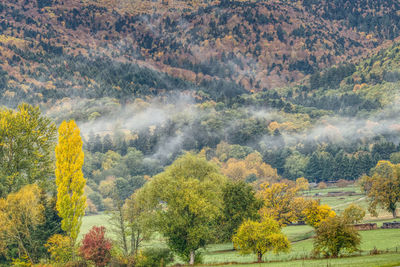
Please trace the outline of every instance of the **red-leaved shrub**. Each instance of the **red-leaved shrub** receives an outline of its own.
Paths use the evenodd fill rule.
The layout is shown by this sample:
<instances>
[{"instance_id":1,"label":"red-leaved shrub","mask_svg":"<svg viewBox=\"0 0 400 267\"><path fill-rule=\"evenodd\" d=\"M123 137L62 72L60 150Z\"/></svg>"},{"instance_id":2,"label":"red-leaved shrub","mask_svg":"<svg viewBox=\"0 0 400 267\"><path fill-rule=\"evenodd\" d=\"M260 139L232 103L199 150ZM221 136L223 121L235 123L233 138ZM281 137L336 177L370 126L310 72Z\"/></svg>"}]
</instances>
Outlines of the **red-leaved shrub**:
<instances>
[{"instance_id":1,"label":"red-leaved shrub","mask_svg":"<svg viewBox=\"0 0 400 267\"><path fill-rule=\"evenodd\" d=\"M109 239L105 238L105 234L106 228L102 226L103 227L98 227L94 226L84 237L82 241L82 244L79 250L81 255L84 259L89 260L94 262L96 266L102 267L107 265L111 258L111 254L110 252L112 245L111 241Z\"/></svg>"}]
</instances>

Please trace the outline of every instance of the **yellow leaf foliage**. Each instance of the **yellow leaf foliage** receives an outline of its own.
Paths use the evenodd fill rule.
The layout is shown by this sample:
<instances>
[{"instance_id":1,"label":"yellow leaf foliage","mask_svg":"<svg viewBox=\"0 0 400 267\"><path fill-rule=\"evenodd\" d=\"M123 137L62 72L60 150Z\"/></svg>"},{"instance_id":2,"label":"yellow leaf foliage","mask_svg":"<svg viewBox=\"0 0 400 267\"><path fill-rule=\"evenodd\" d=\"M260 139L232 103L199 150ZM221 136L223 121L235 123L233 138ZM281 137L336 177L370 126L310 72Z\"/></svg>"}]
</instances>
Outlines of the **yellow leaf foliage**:
<instances>
[{"instance_id":1,"label":"yellow leaf foliage","mask_svg":"<svg viewBox=\"0 0 400 267\"><path fill-rule=\"evenodd\" d=\"M309 189L309 183L307 179L303 177L299 177L301 178L296 179L296 186L300 191L304 191Z\"/></svg>"},{"instance_id":2,"label":"yellow leaf foliage","mask_svg":"<svg viewBox=\"0 0 400 267\"><path fill-rule=\"evenodd\" d=\"M307 205L305 209L303 211L303 215L304 213L306 223L315 228L319 226L322 222L329 218L335 217L336 213L332 210L330 206L326 205L319 205L318 201L314 200L310 200Z\"/></svg>"},{"instance_id":3,"label":"yellow leaf foliage","mask_svg":"<svg viewBox=\"0 0 400 267\"><path fill-rule=\"evenodd\" d=\"M372 171L371 177L366 175L361 178L361 189L366 193L369 200L369 210L372 215L377 216L377 207L379 206L392 213L394 219L397 217L397 205L400 201L400 164L394 164L389 161L379 161L375 168Z\"/></svg>"},{"instance_id":4,"label":"yellow leaf foliage","mask_svg":"<svg viewBox=\"0 0 400 267\"><path fill-rule=\"evenodd\" d=\"M42 223L44 218L43 216L44 208L42 204L40 204L40 188L35 184L25 186L17 192L9 194L6 199L0 199L0 252L4 251L7 248L7 244L17 244L18 246L19 254L27 257L32 264L32 260L28 249L25 245L32 244L33 240L32 233L38 225Z\"/></svg>"},{"instance_id":5,"label":"yellow leaf foliage","mask_svg":"<svg viewBox=\"0 0 400 267\"><path fill-rule=\"evenodd\" d=\"M245 181L249 176L253 175L257 179L254 183L255 186L260 184L263 182L273 182L279 180L279 175L277 174L277 170L273 168L269 165L263 162L261 155L257 152L249 154L244 160L239 160L234 158L230 158L226 163L221 163L221 170L223 174L232 179L236 181Z\"/></svg>"},{"instance_id":6,"label":"yellow leaf foliage","mask_svg":"<svg viewBox=\"0 0 400 267\"><path fill-rule=\"evenodd\" d=\"M55 234L49 238L45 246L50 254L51 260L55 263L59 264L68 262L72 257L73 256L71 252L71 245L70 238L59 234Z\"/></svg>"},{"instance_id":7,"label":"yellow leaf foliage","mask_svg":"<svg viewBox=\"0 0 400 267\"><path fill-rule=\"evenodd\" d=\"M233 239L235 249L239 250L241 254L248 254L253 253L258 255L258 261L261 261L262 255L269 251L273 251L276 253L283 251L288 251L290 247L290 244L287 238L281 231L279 223L271 218L265 218L260 222L248 220L242 223Z\"/></svg>"},{"instance_id":8,"label":"yellow leaf foliage","mask_svg":"<svg viewBox=\"0 0 400 267\"><path fill-rule=\"evenodd\" d=\"M296 221L298 213L295 207L294 201L299 197L297 195L299 190L297 187L293 187L281 182L272 184L266 183L262 185L262 189L260 192L262 198L264 202L264 205L260 211L264 217L270 217L275 219L282 225L290 223Z\"/></svg>"},{"instance_id":9,"label":"yellow leaf foliage","mask_svg":"<svg viewBox=\"0 0 400 267\"><path fill-rule=\"evenodd\" d=\"M86 197L84 194L85 180L83 176L82 168L84 160L84 154L82 148L82 142L79 129L73 120L69 122L64 121L59 128L59 140L55 150L56 154L56 169L55 173L56 177L57 192L57 210L62 218L62 228L71 239L73 245L74 244L78 236L85 209Z\"/></svg>"}]
</instances>

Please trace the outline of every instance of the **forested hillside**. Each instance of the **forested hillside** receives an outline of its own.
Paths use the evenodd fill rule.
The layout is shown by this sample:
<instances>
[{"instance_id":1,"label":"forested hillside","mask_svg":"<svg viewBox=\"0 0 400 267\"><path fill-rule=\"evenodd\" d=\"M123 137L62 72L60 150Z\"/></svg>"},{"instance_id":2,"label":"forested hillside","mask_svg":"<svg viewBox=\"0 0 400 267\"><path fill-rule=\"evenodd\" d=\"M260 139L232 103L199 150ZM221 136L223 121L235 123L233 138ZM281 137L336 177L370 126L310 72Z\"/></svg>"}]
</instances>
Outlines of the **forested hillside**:
<instances>
[{"instance_id":1,"label":"forested hillside","mask_svg":"<svg viewBox=\"0 0 400 267\"><path fill-rule=\"evenodd\" d=\"M399 35L399 3L395 1L259 1L224 1L212 3L176 1L64 1L42 0L32 1L14 0L0 3L1 96L4 101L15 104L22 99L37 103L73 96L96 98L108 96L123 100L140 95L153 95L173 90L190 90L203 91L215 100L232 97L242 93L246 90L251 92L280 87L301 81L307 76L331 65L352 62Z\"/></svg>"}]
</instances>

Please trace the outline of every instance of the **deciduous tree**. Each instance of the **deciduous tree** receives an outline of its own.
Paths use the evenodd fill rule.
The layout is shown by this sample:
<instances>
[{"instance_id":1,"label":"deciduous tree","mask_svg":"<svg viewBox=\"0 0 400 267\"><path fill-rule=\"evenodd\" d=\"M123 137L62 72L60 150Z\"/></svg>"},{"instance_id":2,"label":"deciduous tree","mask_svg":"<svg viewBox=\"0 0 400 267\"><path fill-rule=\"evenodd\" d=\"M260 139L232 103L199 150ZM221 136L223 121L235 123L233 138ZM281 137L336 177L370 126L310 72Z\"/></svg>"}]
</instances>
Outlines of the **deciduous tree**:
<instances>
[{"instance_id":1,"label":"deciduous tree","mask_svg":"<svg viewBox=\"0 0 400 267\"><path fill-rule=\"evenodd\" d=\"M39 244L34 240L34 232L44 220L43 211L44 213L44 208L40 201L40 188L36 185L27 185L17 192L9 194L6 199L0 199L0 251L7 256L9 248L9 245L17 244L19 256L23 256L28 258L31 264L36 263L35 254L37 252Z\"/></svg>"},{"instance_id":2,"label":"deciduous tree","mask_svg":"<svg viewBox=\"0 0 400 267\"><path fill-rule=\"evenodd\" d=\"M314 239L314 248L315 252L324 254L325 256L329 256L336 257L343 251L350 253L358 250L361 241L360 236L353 226L349 225L347 221L340 216L336 216L334 217L330 217L320 223L320 225L315 229L316 235Z\"/></svg>"},{"instance_id":3,"label":"deciduous tree","mask_svg":"<svg viewBox=\"0 0 400 267\"><path fill-rule=\"evenodd\" d=\"M25 185L37 182L47 189L52 185L48 182L54 170L52 162L52 154L55 143L56 131L55 125L47 118L42 116L38 107L33 107L27 104L21 104L16 111L4 108L0 109L0 197L5 197L8 193L17 191Z\"/></svg>"},{"instance_id":4,"label":"deciduous tree","mask_svg":"<svg viewBox=\"0 0 400 267\"><path fill-rule=\"evenodd\" d=\"M281 232L281 228L278 222L271 218L265 218L260 222L249 220L245 221L239 228L237 234L233 238L234 247L238 250L243 254L248 254L253 253L257 255L257 261L261 263L263 254L269 251L274 251L275 253L288 251L290 247L290 244L286 236Z\"/></svg>"},{"instance_id":5,"label":"deciduous tree","mask_svg":"<svg viewBox=\"0 0 400 267\"><path fill-rule=\"evenodd\" d=\"M49 238L45 246L50 254L50 257L51 261L57 264L62 264L66 263L72 259L73 255L73 251L71 247L71 241L70 237L59 234L55 234Z\"/></svg>"},{"instance_id":6,"label":"deciduous tree","mask_svg":"<svg viewBox=\"0 0 400 267\"><path fill-rule=\"evenodd\" d=\"M112 244L110 240L105 237L106 227L100 227L94 226L83 238L81 247L80 247L79 251L83 258L94 262L96 266L102 267L107 265L111 259L111 252Z\"/></svg>"},{"instance_id":7,"label":"deciduous tree","mask_svg":"<svg viewBox=\"0 0 400 267\"><path fill-rule=\"evenodd\" d=\"M72 246L74 245L79 233L81 222L85 209L86 196L84 194L85 180L82 171L82 167L84 160L84 154L82 150L82 142L79 129L75 122L73 120L69 122L64 121L59 128L59 139L58 144L56 147L56 169L55 173L56 177L57 192L57 204L56 206L62 220L62 228L71 239Z\"/></svg>"},{"instance_id":8,"label":"deciduous tree","mask_svg":"<svg viewBox=\"0 0 400 267\"><path fill-rule=\"evenodd\" d=\"M381 206L388 211L392 213L394 219L397 215L396 210L397 204L400 200L400 164L395 165L388 161L379 161L375 168L371 171L372 175L370 176L365 175L361 179L361 186L362 190L366 193L370 201L369 206L369 210L372 214L376 216L378 215L376 210L378 206Z\"/></svg>"},{"instance_id":9,"label":"deciduous tree","mask_svg":"<svg viewBox=\"0 0 400 267\"><path fill-rule=\"evenodd\" d=\"M320 205L318 200L308 200L304 207L303 212L305 219L306 223L315 228L319 226L321 222L329 218L335 217L336 213L327 205Z\"/></svg>"},{"instance_id":10,"label":"deciduous tree","mask_svg":"<svg viewBox=\"0 0 400 267\"><path fill-rule=\"evenodd\" d=\"M264 216L269 216L273 218L278 221L281 225L286 224L293 222L297 220L297 215L295 201L298 197L298 193L299 189L294 186L290 186L285 183L276 183L272 184L266 183L262 185L262 188L260 194L264 202L264 205L260 211Z\"/></svg>"},{"instance_id":11,"label":"deciduous tree","mask_svg":"<svg viewBox=\"0 0 400 267\"><path fill-rule=\"evenodd\" d=\"M301 177L296 179L296 186L300 191L304 191L309 189L309 183L307 179L303 177Z\"/></svg>"},{"instance_id":12,"label":"deciduous tree","mask_svg":"<svg viewBox=\"0 0 400 267\"><path fill-rule=\"evenodd\" d=\"M361 222L365 216L366 213L364 209L361 207L355 204L351 204L343 211L342 216L348 223L353 224Z\"/></svg>"},{"instance_id":13,"label":"deciduous tree","mask_svg":"<svg viewBox=\"0 0 400 267\"><path fill-rule=\"evenodd\" d=\"M223 207L222 212L223 212L220 224L221 230L221 239L225 241L231 240L232 236L244 220L249 219L254 220L258 220L259 218L258 210L262 207L263 203L262 200L257 198L253 189L250 185L243 182L228 182L223 188Z\"/></svg>"},{"instance_id":14,"label":"deciduous tree","mask_svg":"<svg viewBox=\"0 0 400 267\"><path fill-rule=\"evenodd\" d=\"M151 235L154 224L153 217L153 207L149 201L140 194L134 193L126 200L123 209L124 219L126 223L126 235L128 236L127 241L129 240L130 246L128 244L127 247L130 247L129 255L137 256L143 241L148 239Z\"/></svg>"},{"instance_id":15,"label":"deciduous tree","mask_svg":"<svg viewBox=\"0 0 400 267\"><path fill-rule=\"evenodd\" d=\"M222 186L226 181L224 177L219 173L217 166L209 162L204 158L188 153L178 159L163 172L156 176L146 184L143 188L139 190L139 195L143 194L153 207L154 211L154 219L157 223L158 230L166 237L168 245L173 250L191 263L189 264L194 264L196 250L208 244L214 235L215 224L222 211Z\"/></svg>"}]
</instances>

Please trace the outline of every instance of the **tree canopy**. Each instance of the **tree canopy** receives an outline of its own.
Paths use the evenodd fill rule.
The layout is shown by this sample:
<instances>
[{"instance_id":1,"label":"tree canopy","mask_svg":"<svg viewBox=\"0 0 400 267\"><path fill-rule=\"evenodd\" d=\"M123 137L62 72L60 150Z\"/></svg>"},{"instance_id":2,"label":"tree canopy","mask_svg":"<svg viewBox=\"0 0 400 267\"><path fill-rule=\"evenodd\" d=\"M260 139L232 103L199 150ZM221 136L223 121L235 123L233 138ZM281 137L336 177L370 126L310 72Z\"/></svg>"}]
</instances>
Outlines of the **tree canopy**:
<instances>
[{"instance_id":1,"label":"tree canopy","mask_svg":"<svg viewBox=\"0 0 400 267\"><path fill-rule=\"evenodd\" d=\"M353 226L349 225L347 221L343 217L339 216L330 217L320 223L320 224L315 231L316 235L314 239L314 249L317 253L321 253L327 256L337 257L341 252L345 251L350 253L358 250L361 242L360 236Z\"/></svg>"},{"instance_id":2,"label":"tree canopy","mask_svg":"<svg viewBox=\"0 0 400 267\"><path fill-rule=\"evenodd\" d=\"M222 211L222 187L226 180L219 172L217 167L203 158L193 154L187 153L179 158L163 172L157 175L144 186L138 193L142 198L146 198L151 204L154 210L154 218L156 222L158 230L166 237L169 246L186 260L193 264L195 259L195 251L209 243L213 237L213 230L215 230L215 224Z\"/></svg>"},{"instance_id":3,"label":"tree canopy","mask_svg":"<svg viewBox=\"0 0 400 267\"><path fill-rule=\"evenodd\" d=\"M271 218L262 218L261 222L249 220L247 220L241 224L236 234L233 238L234 247L239 250L241 254L246 254L253 253L257 255L258 262L262 262L262 255L269 251L274 251L275 253L288 251L290 247L290 244L286 236L281 232L281 228L278 222Z\"/></svg>"},{"instance_id":4,"label":"tree canopy","mask_svg":"<svg viewBox=\"0 0 400 267\"><path fill-rule=\"evenodd\" d=\"M55 144L56 132L56 128L49 118L42 116L38 106L37 108L27 104L20 104L16 110L4 108L0 108L0 197L4 197L11 192L16 192L25 185L34 183L38 183L44 188L51 188L51 184L47 181L52 177L54 169L52 160L53 150Z\"/></svg>"},{"instance_id":5,"label":"tree canopy","mask_svg":"<svg viewBox=\"0 0 400 267\"><path fill-rule=\"evenodd\" d=\"M64 121L59 128L59 140L56 149L56 172L55 170L57 189L57 209L62 219L62 228L71 239L73 245L74 244L78 236L85 209L86 196L84 194L84 187L86 182L83 176L82 167L84 160L84 154L82 150L82 140L80 136L80 131L75 122L73 121L68 122Z\"/></svg>"},{"instance_id":6,"label":"tree canopy","mask_svg":"<svg viewBox=\"0 0 400 267\"><path fill-rule=\"evenodd\" d=\"M378 206L382 207L386 210L392 213L394 219L397 215L396 209L397 204L400 200L400 164L393 164L388 161L379 161L375 168L371 172L371 176L364 175L361 179L361 186L362 190L366 193L370 201L369 206L369 210L373 215L377 216L377 212L376 210Z\"/></svg>"}]
</instances>

